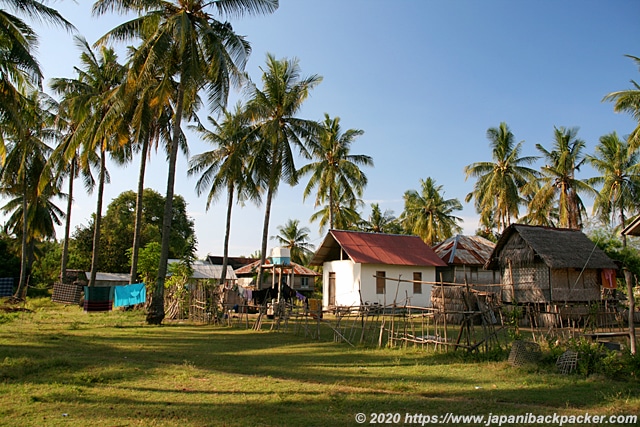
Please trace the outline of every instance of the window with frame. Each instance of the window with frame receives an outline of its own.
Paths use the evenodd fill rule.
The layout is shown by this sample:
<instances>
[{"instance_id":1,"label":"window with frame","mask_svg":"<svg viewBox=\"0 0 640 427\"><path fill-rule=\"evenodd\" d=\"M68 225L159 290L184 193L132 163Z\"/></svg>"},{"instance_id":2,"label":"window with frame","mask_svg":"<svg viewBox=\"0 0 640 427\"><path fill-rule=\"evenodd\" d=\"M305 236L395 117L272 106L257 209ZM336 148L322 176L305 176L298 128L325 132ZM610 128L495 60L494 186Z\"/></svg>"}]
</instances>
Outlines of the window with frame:
<instances>
[{"instance_id":1,"label":"window with frame","mask_svg":"<svg viewBox=\"0 0 640 427\"><path fill-rule=\"evenodd\" d=\"M386 276L386 272L384 271L377 271L376 274L376 294L384 294L385 292Z\"/></svg>"},{"instance_id":2,"label":"window with frame","mask_svg":"<svg viewBox=\"0 0 640 427\"><path fill-rule=\"evenodd\" d=\"M413 288L413 293L416 294L422 294L422 283L415 283L417 282L421 282L422 280L422 272L414 272L413 275L413 281L414 279Z\"/></svg>"}]
</instances>

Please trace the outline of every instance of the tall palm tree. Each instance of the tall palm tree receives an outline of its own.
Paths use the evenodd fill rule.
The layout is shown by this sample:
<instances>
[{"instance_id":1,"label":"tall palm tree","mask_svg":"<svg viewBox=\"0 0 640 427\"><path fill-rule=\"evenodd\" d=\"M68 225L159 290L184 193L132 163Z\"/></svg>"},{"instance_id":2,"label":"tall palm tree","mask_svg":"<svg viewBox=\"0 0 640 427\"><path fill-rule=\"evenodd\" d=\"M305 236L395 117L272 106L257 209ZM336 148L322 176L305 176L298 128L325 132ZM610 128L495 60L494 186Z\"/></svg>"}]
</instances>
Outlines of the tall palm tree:
<instances>
[{"instance_id":1,"label":"tall palm tree","mask_svg":"<svg viewBox=\"0 0 640 427\"><path fill-rule=\"evenodd\" d=\"M157 148L161 141L166 149L170 149L173 133L172 128L175 99L177 86L172 78L165 74L160 64L156 64L156 68L151 71L155 73L154 77L148 79L144 85L138 85L136 81L136 73L128 73L128 77L118 94L124 105L130 107L126 109L127 120L130 124L131 136L134 150L139 151L140 161L134 225L134 233L131 257L130 283L135 283L137 279L137 268L143 218L143 198L146 167L153 147ZM180 143L183 153L189 153L185 135L181 134ZM137 51L130 47L131 56L135 55Z\"/></svg>"},{"instance_id":2,"label":"tall palm tree","mask_svg":"<svg viewBox=\"0 0 640 427\"><path fill-rule=\"evenodd\" d=\"M337 187L338 192L334 194L335 198L334 204L335 208L333 215L334 224L333 229L344 230L359 230L363 221L359 209L365 205L362 199L348 197L341 187ZM331 214L328 203L321 209L314 213L310 218L311 222L319 221L319 228L321 234L325 229L330 223Z\"/></svg>"},{"instance_id":3,"label":"tall palm tree","mask_svg":"<svg viewBox=\"0 0 640 427\"><path fill-rule=\"evenodd\" d=\"M329 219L329 227L334 228L335 223L334 218L337 211L335 197L338 187L342 188L345 197L362 197L363 191L367 183L367 176L360 170L359 166L373 166L373 160L370 156L350 154L350 147L355 138L363 134L362 130L352 129L342 132L339 117L331 118L326 112L324 120L320 125L317 137L310 140L308 144L308 150L313 161L299 169L300 175L312 174L303 194L304 200L310 195L314 188L317 188L315 207L328 201Z\"/></svg>"},{"instance_id":4,"label":"tall palm tree","mask_svg":"<svg viewBox=\"0 0 640 427\"><path fill-rule=\"evenodd\" d=\"M463 230L458 223L462 221L459 217L454 216L452 212L462 210L462 206L458 199L445 199L442 185L436 185L436 181L429 177L425 180L421 180L421 191L407 190L404 195L404 210L400 217L406 231L419 236L427 245L433 245L446 239Z\"/></svg>"},{"instance_id":5,"label":"tall palm tree","mask_svg":"<svg viewBox=\"0 0 640 427\"><path fill-rule=\"evenodd\" d=\"M308 227L300 227L300 221L296 219L294 220L290 219L282 226L278 226L277 229L279 234L270 238L276 240L281 247L288 248L290 251L291 261L302 265L306 265L316 247L308 242L310 231Z\"/></svg>"},{"instance_id":6,"label":"tall palm tree","mask_svg":"<svg viewBox=\"0 0 640 427\"><path fill-rule=\"evenodd\" d=\"M577 137L577 128L568 129L563 127L554 127L554 141L552 150L548 151L540 144L536 144L536 148L542 153L547 164L541 168L542 173L541 182L541 193L553 193L557 202L559 221L558 225L563 228L582 229L582 219L585 214L585 207L578 193L593 192L592 188L585 182L576 178L575 174L586 161L582 153L586 143Z\"/></svg>"},{"instance_id":7,"label":"tall palm tree","mask_svg":"<svg viewBox=\"0 0 640 427\"><path fill-rule=\"evenodd\" d=\"M308 98L310 91L321 82L322 78L317 75L301 77L298 59L276 59L273 55L267 54L267 66L262 75L263 90L253 86L250 91L250 100L247 105L247 111L252 120L256 123L259 139L256 145L252 168L265 183L267 189L261 251L261 266L266 256L268 234L272 200L277 191L280 182L284 181L294 186L298 180L298 172L295 165L294 146L305 156L309 157L305 147L305 142L311 140L317 131L317 122L297 117L304 101ZM258 275L262 275L262 266Z\"/></svg>"},{"instance_id":8,"label":"tall palm tree","mask_svg":"<svg viewBox=\"0 0 640 427\"><path fill-rule=\"evenodd\" d=\"M178 147L181 136L181 125L183 117L194 113L197 108L197 92L204 89L208 96L210 107L216 109L225 105L230 85L238 83L251 48L244 38L236 34L230 24L220 21L213 16L212 11L222 16L239 16L274 12L278 5L278 0L221 0L217 1L195 0L155 0L139 1L117 0L97 0L93 7L94 14L99 15L109 12L124 14L134 13L136 17L109 31L99 42L114 41L141 40L136 52L131 61L131 69L135 71L138 84L145 85L148 78L156 75L157 65L163 64L165 76L175 77L177 85L172 126L173 133L169 151L166 202L163 218L161 253L158 278L146 320L151 324L160 324L164 317L164 284L167 268Z\"/></svg>"},{"instance_id":9,"label":"tall palm tree","mask_svg":"<svg viewBox=\"0 0 640 427\"><path fill-rule=\"evenodd\" d=\"M618 214L620 228L624 229L626 225L627 213L634 214L639 211L638 202L640 198L640 150L631 148L629 143L620 139L615 131L601 137L593 155L585 157L593 168L601 174L587 180L587 184L602 186L596 197L593 209L597 212L601 220L606 224L612 224L612 215ZM623 245L626 246L626 235L622 235Z\"/></svg>"},{"instance_id":10,"label":"tall palm tree","mask_svg":"<svg viewBox=\"0 0 640 427\"><path fill-rule=\"evenodd\" d=\"M121 119L119 105L115 96L124 79L126 70L119 62L113 49L102 47L97 55L83 38L76 36L76 44L81 50L80 59L84 69L75 68L77 75L76 79L60 78L52 80L51 87L56 93L63 96L61 103L77 126L64 154L64 158L68 161L76 157L79 149L84 162L88 162L98 152L99 158L98 187L90 279L89 286L94 286L98 264L104 188L105 184L109 179L106 167L107 153L115 153L128 143L128 134L127 123Z\"/></svg>"},{"instance_id":11,"label":"tall palm tree","mask_svg":"<svg viewBox=\"0 0 640 427\"><path fill-rule=\"evenodd\" d=\"M225 284L228 259L228 250L231 226L231 216L235 194L241 203L247 200L260 201L259 187L253 182L252 176L249 172L249 161L251 153L251 137L255 135L251 130L248 116L244 112L242 106L237 104L234 112L223 111L223 120L219 123L211 117L207 118L215 130L206 129L202 124L196 127L203 140L212 144L216 148L195 156L189 162L188 175L201 174L196 184L196 191L199 196L203 193L208 191L206 209L210 208L211 203L218 198L221 192L226 191L227 197L226 223L223 252L223 262L220 283Z\"/></svg>"},{"instance_id":12,"label":"tall palm tree","mask_svg":"<svg viewBox=\"0 0 640 427\"><path fill-rule=\"evenodd\" d=\"M631 80L632 87L634 88L625 90L613 92L606 95L602 100L605 101L614 102L614 112L626 112L632 115L632 117L639 123L629 136L629 144L631 149L636 149L640 147L640 84L633 80ZM631 59L640 67L640 58L632 55L625 55Z\"/></svg>"},{"instance_id":13,"label":"tall palm tree","mask_svg":"<svg viewBox=\"0 0 640 427\"><path fill-rule=\"evenodd\" d=\"M558 226L559 221L559 217L554 188L549 186L541 186L539 182L535 181L530 183L529 190L523 196L527 202L527 213L518 220L520 223L554 228Z\"/></svg>"},{"instance_id":14,"label":"tall palm tree","mask_svg":"<svg viewBox=\"0 0 640 427\"><path fill-rule=\"evenodd\" d=\"M464 166L465 178L473 177L477 178L473 191L466 196L465 201L469 202L473 197L477 212L484 218L493 217L500 233L511 223L512 218L517 218L519 214L519 207L523 200L521 194L527 183L535 180L540 175L537 171L526 166L535 162L537 157L528 156L520 157L523 141L515 144L515 138L506 123L502 122L497 128L488 128L487 134L492 150L493 162L479 162Z\"/></svg>"},{"instance_id":15,"label":"tall palm tree","mask_svg":"<svg viewBox=\"0 0 640 427\"><path fill-rule=\"evenodd\" d=\"M398 234L402 233L402 227L397 218L393 215L393 211L389 210L381 211L378 203L371 203L371 213L368 220L362 222L362 229L367 232L382 233Z\"/></svg>"},{"instance_id":16,"label":"tall palm tree","mask_svg":"<svg viewBox=\"0 0 640 427\"><path fill-rule=\"evenodd\" d=\"M21 130L8 136L10 150L6 158L6 162L0 172L3 193L12 198L3 208L4 213L13 212L7 223L16 235L21 237L21 272L16 296L21 296L27 285L28 272L31 266L33 241L45 237L49 237L55 234L53 223L59 224L60 211L49 200L58 193L58 188L53 179L49 177L47 186L39 192L39 183L51 150L47 142L54 139L56 132L52 129L53 114L43 108L43 94L32 92L23 107L27 107L22 111Z\"/></svg>"},{"instance_id":17,"label":"tall palm tree","mask_svg":"<svg viewBox=\"0 0 640 427\"><path fill-rule=\"evenodd\" d=\"M67 280L67 269L72 212L74 192L74 181L82 176L86 190L91 192L95 185L95 180L91 171L99 168L99 157L93 152L84 157L80 157L78 149L70 160L65 159L65 153L72 142L76 125L71 119L67 110L61 108L58 102L52 101L56 112L55 127L58 134L58 143L47 161L46 172L42 174L39 187L41 191L50 183L49 176L54 176L56 180L68 179L67 200L63 244L61 259L60 276L61 284Z\"/></svg>"},{"instance_id":18,"label":"tall palm tree","mask_svg":"<svg viewBox=\"0 0 640 427\"><path fill-rule=\"evenodd\" d=\"M5 160L6 152L4 144L5 128L20 127L22 117L21 113L27 102L28 92L40 89L43 77L40 67L34 55L38 42L37 34L26 21L8 11L10 9L32 20L44 20L49 23L60 26L68 30L75 28L55 10L47 6L42 1L28 0L2 0L0 11L0 164Z\"/></svg>"}]
</instances>

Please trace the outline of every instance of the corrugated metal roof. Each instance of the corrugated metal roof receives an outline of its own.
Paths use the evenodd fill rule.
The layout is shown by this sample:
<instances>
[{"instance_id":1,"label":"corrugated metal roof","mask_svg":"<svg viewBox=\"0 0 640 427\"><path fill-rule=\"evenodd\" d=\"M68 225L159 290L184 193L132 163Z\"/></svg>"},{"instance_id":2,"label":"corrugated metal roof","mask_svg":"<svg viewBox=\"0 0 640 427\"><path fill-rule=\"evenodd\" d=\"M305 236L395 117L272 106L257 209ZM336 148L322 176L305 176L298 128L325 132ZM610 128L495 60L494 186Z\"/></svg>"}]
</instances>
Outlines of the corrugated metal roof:
<instances>
[{"instance_id":1,"label":"corrugated metal roof","mask_svg":"<svg viewBox=\"0 0 640 427\"><path fill-rule=\"evenodd\" d=\"M439 257L445 262L450 265L458 265L483 266L489 258L492 252L495 247L494 243L480 236L474 236L456 235L435 246L434 250Z\"/></svg>"},{"instance_id":2,"label":"corrugated metal roof","mask_svg":"<svg viewBox=\"0 0 640 427\"><path fill-rule=\"evenodd\" d=\"M131 275L124 273L110 273L96 272L96 281L113 282L123 282L128 283ZM85 272L87 280L91 280L90 279L91 272Z\"/></svg>"},{"instance_id":3,"label":"corrugated metal roof","mask_svg":"<svg viewBox=\"0 0 640 427\"><path fill-rule=\"evenodd\" d=\"M192 264L192 268L193 272L191 278L194 279L220 279L222 271L222 265L216 265L210 264L206 262L196 262ZM233 268L228 265L226 272L226 280L236 280L237 278L236 274ZM179 262L179 260L173 259L168 260L168 264L171 264ZM167 274L170 276L170 273Z\"/></svg>"},{"instance_id":4,"label":"corrugated metal roof","mask_svg":"<svg viewBox=\"0 0 640 427\"><path fill-rule=\"evenodd\" d=\"M295 276L321 276L321 274L310 269L304 266L291 262L291 266L293 266ZM260 259L250 264L242 267L236 270L236 274L240 276L243 275L254 274L258 271L260 264ZM268 265L272 263L267 259L264 263Z\"/></svg>"},{"instance_id":5,"label":"corrugated metal roof","mask_svg":"<svg viewBox=\"0 0 640 427\"><path fill-rule=\"evenodd\" d=\"M192 265L193 272L191 278L194 279L220 279L222 272L222 265L200 264ZM228 265L226 271L226 280L236 280L237 278L236 274L233 268Z\"/></svg>"},{"instance_id":6,"label":"corrugated metal roof","mask_svg":"<svg viewBox=\"0 0 640 427\"><path fill-rule=\"evenodd\" d=\"M313 257L311 265L320 265L326 261L341 259L340 248L354 263L369 264L403 265L420 266L447 266L438 256L435 252L418 237L414 236L378 233L372 233L338 230L331 230Z\"/></svg>"}]
</instances>

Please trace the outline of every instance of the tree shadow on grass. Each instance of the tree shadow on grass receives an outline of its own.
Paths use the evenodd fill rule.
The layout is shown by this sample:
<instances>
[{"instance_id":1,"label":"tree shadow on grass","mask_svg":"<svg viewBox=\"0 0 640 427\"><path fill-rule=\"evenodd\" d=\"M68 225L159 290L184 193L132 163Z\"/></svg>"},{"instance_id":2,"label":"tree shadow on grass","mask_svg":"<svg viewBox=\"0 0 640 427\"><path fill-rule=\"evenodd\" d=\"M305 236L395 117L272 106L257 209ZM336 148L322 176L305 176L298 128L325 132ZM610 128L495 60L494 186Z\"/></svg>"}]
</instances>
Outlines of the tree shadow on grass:
<instances>
[{"instance_id":1,"label":"tree shadow on grass","mask_svg":"<svg viewBox=\"0 0 640 427\"><path fill-rule=\"evenodd\" d=\"M34 386L28 405L31 410L66 410L90 424L90 419L111 420L111 425L134 424L143 419L152 420L154 425L354 425L354 413L401 412L476 414L489 408L509 414L581 410L605 407L617 395L626 396L631 405L639 400L636 383L587 380L513 368L506 364L462 363L456 358L445 364L440 356L435 359L418 351L354 349L343 344L313 341L291 334L262 332L219 327L173 324L162 327L93 325L87 322L74 329L26 333L21 336L0 334L0 379L6 391L21 385ZM167 382L167 371L178 377Z\"/></svg>"}]
</instances>

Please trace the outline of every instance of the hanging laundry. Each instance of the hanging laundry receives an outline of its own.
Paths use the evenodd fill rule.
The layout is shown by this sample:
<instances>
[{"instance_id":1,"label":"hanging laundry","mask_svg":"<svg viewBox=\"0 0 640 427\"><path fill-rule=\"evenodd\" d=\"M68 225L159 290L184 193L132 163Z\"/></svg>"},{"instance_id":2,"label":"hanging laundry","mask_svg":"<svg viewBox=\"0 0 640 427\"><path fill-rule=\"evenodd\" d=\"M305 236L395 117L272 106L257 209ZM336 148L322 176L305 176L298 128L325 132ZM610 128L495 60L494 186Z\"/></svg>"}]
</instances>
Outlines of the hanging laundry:
<instances>
[{"instance_id":1,"label":"hanging laundry","mask_svg":"<svg viewBox=\"0 0 640 427\"><path fill-rule=\"evenodd\" d=\"M115 307L129 306L144 303L146 302L146 288L144 283L137 283L139 284L134 284L122 286L116 286L115 289L114 308Z\"/></svg>"},{"instance_id":2,"label":"hanging laundry","mask_svg":"<svg viewBox=\"0 0 640 427\"><path fill-rule=\"evenodd\" d=\"M78 304L80 301L83 288L76 283L69 284L67 283L55 283L53 289L52 301L61 303L72 304Z\"/></svg>"},{"instance_id":3,"label":"hanging laundry","mask_svg":"<svg viewBox=\"0 0 640 427\"><path fill-rule=\"evenodd\" d=\"M92 287L84 286L84 311L89 312L94 312L111 311L113 304L113 289L111 286L101 287Z\"/></svg>"},{"instance_id":4,"label":"hanging laundry","mask_svg":"<svg viewBox=\"0 0 640 427\"><path fill-rule=\"evenodd\" d=\"M13 295L13 289L14 279L12 278L0 278L0 297L11 296Z\"/></svg>"},{"instance_id":5,"label":"hanging laundry","mask_svg":"<svg viewBox=\"0 0 640 427\"><path fill-rule=\"evenodd\" d=\"M602 286L605 288L610 289L615 289L616 287L616 274L615 270L611 269L603 269L601 273Z\"/></svg>"}]
</instances>

